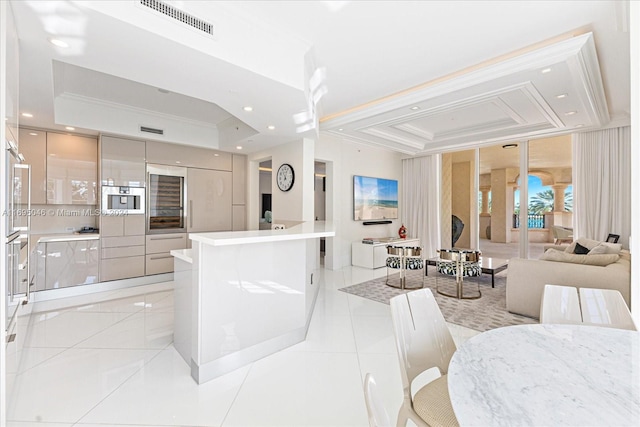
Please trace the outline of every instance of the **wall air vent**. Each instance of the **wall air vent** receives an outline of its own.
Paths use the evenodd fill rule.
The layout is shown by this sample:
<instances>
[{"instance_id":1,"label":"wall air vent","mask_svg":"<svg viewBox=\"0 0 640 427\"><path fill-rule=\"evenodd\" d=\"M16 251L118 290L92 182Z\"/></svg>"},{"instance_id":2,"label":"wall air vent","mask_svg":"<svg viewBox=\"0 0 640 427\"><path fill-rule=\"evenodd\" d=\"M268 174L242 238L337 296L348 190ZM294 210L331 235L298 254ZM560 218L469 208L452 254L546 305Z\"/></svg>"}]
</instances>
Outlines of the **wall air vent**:
<instances>
[{"instance_id":1,"label":"wall air vent","mask_svg":"<svg viewBox=\"0 0 640 427\"><path fill-rule=\"evenodd\" d=\"M164 133L165 132L161 129L157 129L143 126L140 126L140 131L159 135L163 135Z\"/></svg>"},{"instance_id":2,"label":"wall air vent","mask_svg":"<svg viewBox=\"0 0 640 427\"><path fill-rule=\"evenodd\" d=\"M161 1L155 0L140 0L140 4L172 18L210 35L213 35L213 25L180 10Z\"/></svg>"}]
</instances>

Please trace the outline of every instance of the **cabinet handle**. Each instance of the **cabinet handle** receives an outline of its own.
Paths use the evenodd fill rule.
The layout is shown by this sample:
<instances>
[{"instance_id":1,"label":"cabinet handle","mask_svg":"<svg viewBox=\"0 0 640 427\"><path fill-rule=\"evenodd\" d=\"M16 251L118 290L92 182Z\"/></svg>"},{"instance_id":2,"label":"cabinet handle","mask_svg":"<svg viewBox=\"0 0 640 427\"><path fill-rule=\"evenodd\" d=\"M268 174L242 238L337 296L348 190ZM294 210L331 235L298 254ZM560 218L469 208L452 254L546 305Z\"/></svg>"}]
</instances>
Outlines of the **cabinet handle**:
<instances>
[{"instance_id":1,"label":"cabinet handle","mask_svg":"<svg viewBox=\"0 0 640 427\"><path fill-rule=\"evenodd\" d=\"M185 237L183 236L173 236L169 237L151 237L150 240L167 240L178 239L182 239Z\"/></svg>"},{"instance_id":2,"label":"cabinet handle","mask_svg":"<svg viewBox=\"0 0 640 427\"><path fill-rule=\"evenodd\" d=\"M189 202L189 223L190 221L189 227L192 228L193 228L193 209L192 204L193 206L193 202L191 199Z\"/></svg>"},{"instance_id":3,"label":"cabinet handle","mask_svg":"<svg viewBox=\"0 0 640 427\"><path fill-rule=\"evenodd\" d=\"M162 256L150 257L150 260L157 260L162 259L173 258L172 254L167 256Z\"/></svg>"}]
</instances>

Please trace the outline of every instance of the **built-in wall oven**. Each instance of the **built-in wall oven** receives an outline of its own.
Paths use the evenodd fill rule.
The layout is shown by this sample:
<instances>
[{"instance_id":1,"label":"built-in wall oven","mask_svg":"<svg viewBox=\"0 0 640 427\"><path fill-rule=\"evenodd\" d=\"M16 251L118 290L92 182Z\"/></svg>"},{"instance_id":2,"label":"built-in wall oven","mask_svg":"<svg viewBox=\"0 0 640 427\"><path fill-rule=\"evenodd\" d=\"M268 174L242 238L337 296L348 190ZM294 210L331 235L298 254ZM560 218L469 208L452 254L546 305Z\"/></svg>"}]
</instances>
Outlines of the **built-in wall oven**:
<instances>
[{"instance_id":1,"label":"built-in wall oven","mask_svg":"<svg viewBox=\"0 0 640 427\"><path fill-rule=\"evenodd\" d=\"M151 234L158 233L186 232L186 212L187 169L182 167L148 164L147 169L147 233Z\"/></svg>"},{"instance_id":2,"label":"built-in wall oven","mask_svg":"<svg viewBox=\"0 0 640 427\"><path fill-rule=\"evenodd\" d=\"M102 185L102 212L108 214L144 214L146 201L144 188L124 186L108 186Z\"/></svg>"}]
</instances>

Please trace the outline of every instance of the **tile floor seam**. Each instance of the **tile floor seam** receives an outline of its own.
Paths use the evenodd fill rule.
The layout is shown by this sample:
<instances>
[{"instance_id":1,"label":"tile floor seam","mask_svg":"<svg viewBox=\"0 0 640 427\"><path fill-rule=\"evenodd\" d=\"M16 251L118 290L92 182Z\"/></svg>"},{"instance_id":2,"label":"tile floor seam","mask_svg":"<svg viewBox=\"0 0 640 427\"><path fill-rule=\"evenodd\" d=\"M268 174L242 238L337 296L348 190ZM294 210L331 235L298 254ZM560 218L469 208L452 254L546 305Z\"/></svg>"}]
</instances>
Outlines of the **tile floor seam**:
<instances>
[{"instance_id":1,"label":"tile floor seam","mask_svg":"<svg viewBox=\"0 0 640 427\"><path fill-rule=\"evenodd\" d=\"M124 317L118 321L117 321L89 336L70 347L71 348L75 348L82 349L85 347L77 347L81 344L112 327L137 314L138 314L138 312L134 312L129 315ZM141 349L136 349L139 350Z\"/></svg>"},{"instance_id":2,"label":"tile floor seam","mask_svg":"<svg viewBox=\"0 0 640 427\"><path fill-rule=\"evenodd\" d=\"M254 366L254 362L252 362L248 370L236 392L234 397L229 406L219 426L217 427L224 427L226 421L244 385L246 381Z\"/></svg>"},{"instance_id":3,"label":"tile floor seam","mask_svg":"<svg viewBox=\"0 0 640 427\"><path fill-rule=\"evenodd\" d=\"M148 360L144 362L140 368L134 371L131 375L127 377L116 387L109 393L99 400L86 412L76 421L71 425L74 425L81 422L83 418L84 418L118 390L134 376L136 375L164 351L167 350L160 349ZM119 349L107 349L110 350L121 350ZM137 348L136 351L142 351ZM151 350L142 350L144 351L153 351Z\"/></svg>"}]
</instances>

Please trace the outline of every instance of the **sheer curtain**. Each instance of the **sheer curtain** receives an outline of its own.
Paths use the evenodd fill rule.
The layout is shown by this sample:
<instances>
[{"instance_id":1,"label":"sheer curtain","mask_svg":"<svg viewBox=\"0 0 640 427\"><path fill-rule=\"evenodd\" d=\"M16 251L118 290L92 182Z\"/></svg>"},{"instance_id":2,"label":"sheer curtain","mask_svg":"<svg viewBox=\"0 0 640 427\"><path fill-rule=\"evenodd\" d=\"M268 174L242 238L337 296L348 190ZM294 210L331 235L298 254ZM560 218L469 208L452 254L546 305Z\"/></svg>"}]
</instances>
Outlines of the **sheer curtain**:
<instances>
[{"instance_id":1,"label":"sheer curtain","mask_svg":"<svg viewBox=\"0 0 640 427\"><path fill-rule=\"evenodd\" d=\"M573 160L574 213L574 236L604 241L609 233L621 235L619 242L628 249L631 230L631 154L630 127L621 127L577 134L572 136Z\"/></svg>"},{"instance_id":2,"label":"sheer curtain","mask_svg":"<svg viewBox=\"0 0 640 427\"><path fill-rule=\"evenodd\" d=\"M424 251L424 256L428 258L434 257L440 248L440 187L441 177L440 154L403 160L403 183L401 205L401 219L408 231L408 235L419 239Z\"/></svg>"}]
</instances>

